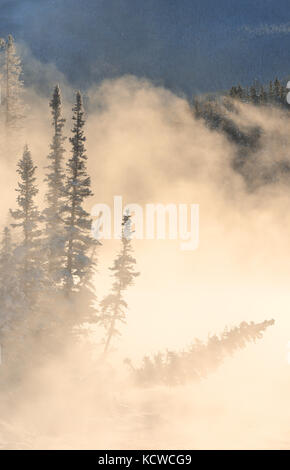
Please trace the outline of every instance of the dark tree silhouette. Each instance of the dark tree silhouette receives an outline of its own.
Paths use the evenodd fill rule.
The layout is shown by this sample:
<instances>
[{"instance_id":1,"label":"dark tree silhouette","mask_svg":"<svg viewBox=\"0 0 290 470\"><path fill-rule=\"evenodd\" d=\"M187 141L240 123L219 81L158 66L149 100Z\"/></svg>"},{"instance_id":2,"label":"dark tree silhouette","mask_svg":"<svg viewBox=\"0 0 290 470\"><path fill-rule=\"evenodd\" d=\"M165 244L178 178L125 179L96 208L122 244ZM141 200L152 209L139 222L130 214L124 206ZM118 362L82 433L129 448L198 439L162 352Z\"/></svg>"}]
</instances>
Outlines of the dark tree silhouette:
<instances>
[{"instance_id":1,"label":"dark tree silhouette","mask_svg":"<svg viewBox=\"0 0 290 470\"><path fill-rule=\"evenodd\" d=\"M72 147L72 155L67 164L67 175L65 187L64 200L61 211L65 226L65 269L63 278L64 288L67 295L81 288L83 281L87 280L88 274L93 269L93 263L90 253L98 242L91 236L91 218L84 207L85 200L92 196L90 177L88 176L86 167L87 157L84 144L86 139L83 130L85 122L81 94L77 91L76 98L76 102L73 108L73 121L74 123L70 140Z\"/></svg>"},{"instance_id":2,"label":"dark tree silhouette","mask_svg":"<svg viewBox=\"0 0 290 470\"><path fill-rule=\"evenodd\" d=\"M31 306L36 300L43 281L43 259L41 255L41 231L39 225L41 221L41 216L35 204L35 196L39 193L34 181L36 181L35 174L36 167L32 160L30 152L27 146L24 149L23 155L19 162L17 171L20 177L17 190L18 194L17 200L18 209L9 211L15 221L11 226L15 228L19 227L21 231L21 240L17 247L18 263L18 275L27 305Z\"/></svg>"},{"instance_id":3,"label":"dark tree silhouette","mask_svg":"<svg viewBox=\"0 0 290 470\"><path fill-rule=\"evenodd\" d=\"M64 196L64 181L65 177L63 167L63 158L65 150L63 146L65 139L63 135L63 129L65 121L62 117L61 104L61 98L59 86L56 86L54 90L50 104L52 116L53 138L51 146L51 151L48 156L49 164L47 168L48 171L45 180L47 183L48 189L46 195L46 201L47 205L43 213L45 222L44 239L47 260L46 265L49 277L56 287L60 285L64 270L64 224L61 217L61 210L63 206Z\"/></svg>"}]
</instances>

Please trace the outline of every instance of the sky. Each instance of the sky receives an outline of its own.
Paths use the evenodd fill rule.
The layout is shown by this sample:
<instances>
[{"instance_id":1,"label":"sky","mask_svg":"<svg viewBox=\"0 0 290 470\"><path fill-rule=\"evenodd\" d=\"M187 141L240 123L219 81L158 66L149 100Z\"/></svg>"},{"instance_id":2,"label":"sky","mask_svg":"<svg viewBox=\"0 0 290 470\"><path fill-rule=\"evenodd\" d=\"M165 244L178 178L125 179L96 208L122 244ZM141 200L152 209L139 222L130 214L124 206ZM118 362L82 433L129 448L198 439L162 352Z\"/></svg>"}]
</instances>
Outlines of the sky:
<instances>
[{"instance_id":1,"label":"sky","mask_svg":"<svg viewBox=\"0 0 290 470\"><path fill-rule=\"evenodd\" d=\"M224 90L237 83L248 84L255 79L266 82L276 76L283 78L289 75L290 65L289 39L290 35L290 15L289 0L1 0L0 34L4 36L11 32L18 42L26 45L37 60L44 63L54 63L72 85L84 89L107 78L122 76L128 74L144 77L175 92L188 95Z\"/></svg>"}]
</instances>

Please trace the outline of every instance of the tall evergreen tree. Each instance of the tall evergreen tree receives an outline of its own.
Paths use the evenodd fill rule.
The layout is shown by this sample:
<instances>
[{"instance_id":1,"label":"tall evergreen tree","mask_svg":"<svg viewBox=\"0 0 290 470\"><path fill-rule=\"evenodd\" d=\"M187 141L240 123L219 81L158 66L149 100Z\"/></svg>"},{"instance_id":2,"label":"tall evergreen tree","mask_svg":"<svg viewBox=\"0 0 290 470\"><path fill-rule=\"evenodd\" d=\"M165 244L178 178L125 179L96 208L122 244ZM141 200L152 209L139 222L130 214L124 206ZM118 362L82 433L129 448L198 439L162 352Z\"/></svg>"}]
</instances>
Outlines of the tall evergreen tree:
<instances>
[{"instance_id":1,"label":"tall evergreen tree","mask_svg":"<svg viewBox=\"0 0 290 470\"><path fill-rule=\"evenodd\" d=\"M63 128L66 120L62 118L61 99L59 86L56 86L54 90L50 105L52 116L53 136L52 143L50 147L51 151L48 157L49 161L48 170L45 181L47 182L48 188L46 196L47 207L44 211L45 227L45 245L47 257L47 266L49 276L54 283L58 284L62 278L63 274L64 260L64 224L61 217L61 213L64 197L64 179L63 160L65 151L63 146L65 139L63 135Z\"/></svg>"},{"instance_id":2,"label":"tall evergreen tree","mask_svg":"<svg viewBox=\"0 0 290 470\"><path fill-rule=\"evenodd\" d=\"M93 264L90 251L92 251L97 242L91 235L91 218L84 206L86 199L92 195L90 178L87 173L86 163L87 159L84 143L86 139L83 130L85 122L81 94L77 91L76 98L76 102L73 108L73 123L72 136L69 141L72 145L72 155L67 164L67 175L65 189L64 203L61 210L65 226L65 268L63 282L66 294L79 290L88 279L88 273L92 272Z\"/></svg>"},{"instance_id":3,"label":"tall evergreen tree","mask_svg":"<svg viewBox=\"0 0 290 470\"><path fill-rule=\"evenodd\" d=\"M16 52L14 40L10 34L5 44L5 61L3 77L3 88L4 92L3 103L4 107L5 123L7 131L14 129L19 129L24 116L24 110L22 96L23 91L22 70L21 61Z\"/></svg>"},{"instance_id":4,"label":"tall evergreen tree","mask_svg":"<svg viewBox=\"0 0 290 470\"><path fill-rule=\"evenodd\" d=\"M106 335L104 353L107 354L113 336L120 334L117 328L117 323L125 323L126 319L126 315L125 312L128 307L123 295L125 290L134 283L134 279L140 274L134 270L136 261L132 254L131 237L132 239L131 222L131 215L127 213L123 218L122 227L122 237L121 241L122 245L120 253L115 260L113 265L110 269L113 273L114 281L111 293L104 298L101 303L101 314L100 321L106 329Z\"/></svg>"},{"instance_id":5,"label":"tall evergreen tree","mask_svg":"<svg viewBox=\"0 0 290 470\"><path fill-rule=\"evenodd\" d=\"M35 204L35 197L38 192L35 182L36 180L35 175L36 167L33 162L27 146L25 146L23 155L19 162L17 171L20 177L17 190L18 194L17 199L18 209L9 211L16 222L11 225L14 227L19 227L21 231L21 241L17 248L18 266L18 274L27 306L31 307L37 299L39 290L44 286L40 285L43 281L43 262L40 249L41 245L41 232L39 225L41 218L40 214Z\"/></svg>"}]
</instances>

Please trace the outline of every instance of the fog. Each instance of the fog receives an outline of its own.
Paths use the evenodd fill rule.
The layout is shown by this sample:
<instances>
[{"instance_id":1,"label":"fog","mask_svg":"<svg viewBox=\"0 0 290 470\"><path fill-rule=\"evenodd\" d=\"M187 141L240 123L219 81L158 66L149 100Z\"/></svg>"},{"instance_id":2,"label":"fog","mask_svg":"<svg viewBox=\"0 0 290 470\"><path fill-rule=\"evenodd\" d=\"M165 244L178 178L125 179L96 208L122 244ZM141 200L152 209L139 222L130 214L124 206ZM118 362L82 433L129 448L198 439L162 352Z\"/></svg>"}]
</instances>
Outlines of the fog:
<instances>
[{"instance_id":1,"label":"fog","mask_svg":"<svg viewBox=\"0 0 290 470\"><path fill-rule=\"evenodd\" d=\"M103 329L96 327L89 344L67 344L63 355L47 362L39 369L28 370L25 382L15 391L13 401L4 389L0 407L0 448L155 448L175 449L236 448L290 448L288 395L290 384L287 343L290 338L289 307L290 303L289 188L284 177L250 190L244 177L232 168L237 149L222 133L208 129L203 120L196 120L187 100L149 82L127 75L91 88L86 95L87 122L86 126L88 165L94 194L89 203L89 210L97 203L113 204L113 197L121 194L124 204L171 203L200 204L199 247L194 251L181 251L179 240L133 240L134 253L140 275L125 296L129 306L126 325L122 325L122 337L114 339L113 349L105 362L100 355ZM206 340L207 336L246 321L260 322L273 317L276 322L260 340L227 358L216 371L201 381L173 387L160 386L143 388L135 386L123 361L128 356L138 365L144 355L168 349L183 350L196 338ZM28 115L25 132L17 150L1 152L1 207L3 223L7 223L8 208L14 206L16 180L15 165L24 142L28 143L38 168L39 206L43 205L45 161L51 139L50 116L47 98L27 86ZM250 160L247 170L253 176L263 167L288 159L289 120L281 110L240 104L230 116L241 128L256 125L262 129L261 146ZM119 240L104 240L98 250L98 269L94 279L97 295L100 300L110 288L111 280L108 269L119 247ZM73 90L65 83L63 89L67 136L71 127L70 112ZM51 78L48 95L55 85Z\"/></svg>"}]
</instances>

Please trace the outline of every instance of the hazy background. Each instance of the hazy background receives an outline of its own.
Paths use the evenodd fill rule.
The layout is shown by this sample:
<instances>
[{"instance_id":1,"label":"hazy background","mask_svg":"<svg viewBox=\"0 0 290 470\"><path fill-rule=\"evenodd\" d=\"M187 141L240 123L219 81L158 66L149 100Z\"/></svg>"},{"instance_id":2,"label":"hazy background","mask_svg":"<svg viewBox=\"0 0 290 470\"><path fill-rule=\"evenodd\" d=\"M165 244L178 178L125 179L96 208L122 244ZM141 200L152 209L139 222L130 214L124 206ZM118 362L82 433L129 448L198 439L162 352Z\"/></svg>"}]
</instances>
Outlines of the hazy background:
<instances>
[{"instance_id":1,"label":"hazy background","mask_svg":"<svg viewBox=\"0 0 290 470\"><path fill-rule=\"evenodd\" d=\"M90 111L86 125L89 166L94 194L89 209L95 204L105 202L112 205L114 195L122 195L124 203L200 203L200 246L195 252L180 251L179 241L134 241L134 247L140 276L127 295L129 305L128 324L122 328L122 337L114 342L115 350L111 358L111 369L104 371L105 379L91 376L90 366L72 395L72 384L65 374L86 358L73 352L41 371L32 371L27 391L22 390L18 408L8 413L8 422L12 422L12 446L29 447L168 448L285 448L289 447L288 416L289 367L287 360L289 333L289 188L281 181L249 192L243 178L232 169L235 148L220 134L208 130L202 121L196 121L186 100L163 88L132 76L104 82L88 91ZM122 359L128 356L137 364L142 356L171 348L184 349L196 338L206 339L208 333L215 333L244 321L261 321L276 318L276 324L266 332L265 338L237 353L210 377L198 384L170 389L159 387L143 391L132 388ZM255 122L264 128L263 148L255 157L267 165L286 152L279 144L288 140L288 121L280 111L240 105L240 113L231 117L244 125ZM30 112L25 136L38 167L41 206L44 187L42 181L46 156L50 138L47 100L28 89ZM111 286L108 271L119 245L117 241L105 241L99 251L99 266L95 281L98 297L102 298ZM13 204L15 183L14 164L6 155L2 161L2 211L4 219L8 203ZM68 132L70 127L70 107L67 101L64 108ZM278 126L283 139L269 139ZM63 92L68 98L72 96L72 91L68 86ZM96 342L100 340L103 331L97 331Z\"/></svg>"},{"instance_id":2,"label":"hazy background","mask_svg":"<svg viewBox=\"0 0 290 470\"><path fill-rule=\"evenodd\" d=\"M21 1L2 2L3 34L13 32L20 43L26 73L27 125L21 144L27 141L38 168L39 202L42 206L44 168L51 138L48 98L56 82L61 83L68 136L74 88L81 87L85 92L88 163L94 195L88 209L97 203L113 204L113 195L122 195L124 203L198 203L200 207L200 247L194 252L181 252L178 241L135 241L134 246L140 276L128 293L128 322L115 346L110 369L92 377L88 364L76 389L63 372L86 362L86 356L73 351L41 371L32 371L26 389L21 390L18 407L11 409L2 402L2 426L0 436L4 447L63 448L289 448L289 369L287 344L290 339L289 187L282 180L250 192L243 178L231 168L236 149L223 135L208 130L202 121L195 120L185 94L226 88L234 82L251 80L258 72L265 80L288 73L286 60L287 16L286 2L220 2L153 2L86 2ZM170 348L183 349L196 337L206 339L208 335L245 321L261 321L275 317L276 324L267 331L263 339L239 352L210 377L198 384L168 389L161 387L140 391L132 387L122 360L128 356L138 363L142 356ZM240 104L238 113L230 116L242 126L258 124L263 129L262 146L247 170L254 174L260 168L289 157L289 120L282 111ZM14 207L16 179L16 156L2 147L0 177L2 222L6 224L8 207ZM99 251L99 266L95 281L99 300L106 294L111 285L108 270L120 245L115 241L105 241ZM103 335L98 331L96 341Z\"/></svg>"}]
</instances>

